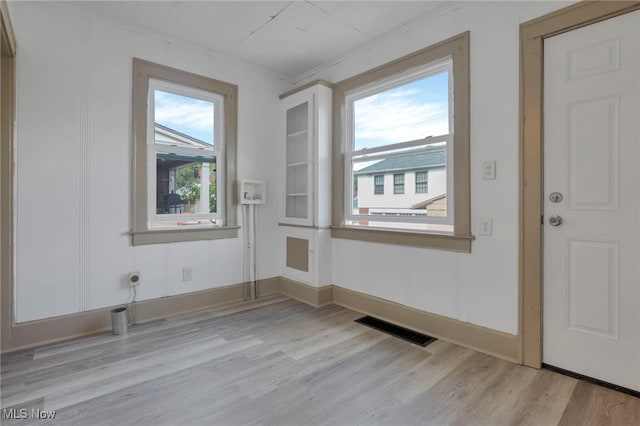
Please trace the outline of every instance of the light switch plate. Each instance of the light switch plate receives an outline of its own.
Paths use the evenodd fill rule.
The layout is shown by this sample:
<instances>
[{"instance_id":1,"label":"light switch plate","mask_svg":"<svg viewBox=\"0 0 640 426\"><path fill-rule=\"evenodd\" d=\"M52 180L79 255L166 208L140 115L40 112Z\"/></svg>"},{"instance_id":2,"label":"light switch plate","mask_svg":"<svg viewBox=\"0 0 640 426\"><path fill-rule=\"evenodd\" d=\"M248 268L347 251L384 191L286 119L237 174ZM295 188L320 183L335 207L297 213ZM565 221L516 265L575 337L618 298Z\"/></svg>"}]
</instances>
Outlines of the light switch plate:
<instances>
[{"instance_id":1,"label":"light switch plate","mask_svg":"<svg viewBox=\"0 0 640 426\"><path fill-rule=\"evenodd\" d=\"M492 160L493 161L485 161L483 162L482 171L482 175L484 180L495 180L496 178L496 161Z\"/></svg>"}]
</instances>

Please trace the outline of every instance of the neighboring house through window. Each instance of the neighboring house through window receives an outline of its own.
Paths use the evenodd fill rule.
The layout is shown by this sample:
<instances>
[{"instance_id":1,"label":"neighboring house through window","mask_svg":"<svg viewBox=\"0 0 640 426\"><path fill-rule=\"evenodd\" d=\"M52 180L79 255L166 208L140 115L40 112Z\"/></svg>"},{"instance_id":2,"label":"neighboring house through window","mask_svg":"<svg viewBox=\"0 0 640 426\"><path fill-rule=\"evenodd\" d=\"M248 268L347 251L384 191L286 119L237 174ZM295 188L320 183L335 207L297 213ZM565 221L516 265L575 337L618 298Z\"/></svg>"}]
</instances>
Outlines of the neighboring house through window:
<instances>
[{"instance_id":1,"label":"neighboring house through window","mask_svg":"<svg viewBox=\"0 0 640 426\"><path fill-rule=\"evenodd\" d=\"M237 236L235 209L230 201L231 185L235 179L235 140L237 116L237 86L141 60L134 59L133 110L134 137L133 222L133 245L232 237Z\"/></svg>"},{"instance_id":2,"label":"neighboring house through window","mask_svg":"<svg viewBox=\"0 0 640 426\"><path fill-rule=\"evenodd\" d=\"M409 156L394 157L379 161L354 173L358 190L358 214L404 217L411 216L446 216L446 200L442 201L446 191L445 150L441 149L433 152ZM369 183L373 175L374 182L382 182L386 179L390 182L394 181L394 194L376 194ZM438 203L439 209L437 214L433 214L432 202L438 196ZM427 191L427 173L432 175L431 193Z\"/></svg>"},{"instance_id":3,"label":"neighboring house through window","mask_svg":"<svg viewBox=\"0 0 640 426\"><path fill-rule=\"evenodd\" d=\"M334 220L332 231L333 237L425 246L432 246L466 251L470 251L469 135L469 34L465 33L339 83L334 88L337 109L334 113L334 167L338 168L341 185L334 187ZM376 195L387 178L394 191L392 196L368 198L367 188L373 188ZM437 200L438 214L429 214L433 206ZM403 236L396 236L391 232L378 232L382 230L404 232ZM352 207L357 196L357 208ZM414 237L406 233L421 233Z\"/></svg>"}]
</instances>

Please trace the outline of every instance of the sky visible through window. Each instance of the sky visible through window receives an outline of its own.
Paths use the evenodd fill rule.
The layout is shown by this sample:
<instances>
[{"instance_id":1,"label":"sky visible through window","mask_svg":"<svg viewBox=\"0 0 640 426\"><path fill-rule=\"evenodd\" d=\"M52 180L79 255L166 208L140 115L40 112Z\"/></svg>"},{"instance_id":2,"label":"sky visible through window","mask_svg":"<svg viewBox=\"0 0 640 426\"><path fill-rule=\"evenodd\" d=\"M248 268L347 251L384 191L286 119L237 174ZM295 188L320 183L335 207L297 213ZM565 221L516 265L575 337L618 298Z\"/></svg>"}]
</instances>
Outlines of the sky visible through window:
<instances>
[{"instance_id":1,"label":"sky visible through window","mask_svg":"<svg viewBox=\"0 0 640 426\"><path fill-rule=\"evenodd\" d=\"M214 106L212 102L162 91L156 89L154 94L155 102L155 122L159 124L205 142L209 144L213 144L214 138Z\"/></svg>"},{"instance_id":2,"label":"sky visible through window","mask_svg":"<svg viewBox=\"0 0 640 426\"><path fill-rule=\"evenodd\" d=\"M355 134L355 150L421 139L430 136L437 136L449 133L449 113L448 72L443 72L404 85L381 92L354 102Z\"/></svg>"}]
</instances>

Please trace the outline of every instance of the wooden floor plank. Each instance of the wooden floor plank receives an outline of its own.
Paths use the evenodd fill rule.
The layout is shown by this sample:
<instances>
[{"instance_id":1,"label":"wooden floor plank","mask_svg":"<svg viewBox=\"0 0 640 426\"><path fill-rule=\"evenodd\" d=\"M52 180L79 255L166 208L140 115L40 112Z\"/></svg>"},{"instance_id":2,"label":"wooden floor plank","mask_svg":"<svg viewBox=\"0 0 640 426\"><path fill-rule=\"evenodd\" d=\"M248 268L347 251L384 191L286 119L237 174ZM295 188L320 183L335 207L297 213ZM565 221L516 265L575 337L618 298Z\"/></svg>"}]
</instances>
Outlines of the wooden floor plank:
<instances>
[{"instance_id":1,"label":"wooden floor plank","mask_svg":"<svg viewBox=\"0 0 640 426\"><path fill-rule=\"evenodd\" d=\"M45 424L74 425L358 425L621 425L640 425L640 399L548 371L527 368L443 341L436 341L423 348L353 322L362 314L333 305L315 308L282 296L270 296L254 302L243 302L132 326L127 336L96 335L2 356L0 404L4 410L35 409L56 410L56 419ZM44 423L32 418L17 420L4 418L1 424L22 425Z\"/></svg>"},{"instance_id":2,"label":"wooden floor plank","mask_svg":"<svg viewBox=\"0 0 640 426\"><path fill-rule=\"evenodd\" d=\"M580 425L587 426L620 425L640 425L640 406L638 398L609 389L593 385L583 381L578 382L561 420L559 425L566 426Z\"/></svg>"}]
</instances>

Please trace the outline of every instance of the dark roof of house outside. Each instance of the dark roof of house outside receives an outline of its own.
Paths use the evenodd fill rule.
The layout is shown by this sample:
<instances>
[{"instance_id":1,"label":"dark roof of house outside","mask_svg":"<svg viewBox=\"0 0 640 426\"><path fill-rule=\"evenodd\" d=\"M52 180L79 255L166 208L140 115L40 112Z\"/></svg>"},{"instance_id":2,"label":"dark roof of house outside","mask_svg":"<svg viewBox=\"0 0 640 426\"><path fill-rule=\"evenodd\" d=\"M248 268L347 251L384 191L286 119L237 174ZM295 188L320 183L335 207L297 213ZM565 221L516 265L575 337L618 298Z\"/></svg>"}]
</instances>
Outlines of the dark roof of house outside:
<instances>
[{"instance_id":1,"label":"dark roof of house outside","mask_svg":"<svg viewBox=\"0 0 640 426\"><path fill-rule=\"evenodd\" d=\"M380 172L386 172L408 170L416 170L445 165L445 150L436 151L420 154L416 154L398 157L394 157L383 160L355 172L356 175L369 174Z\"/></svg>"}]
</instances>

